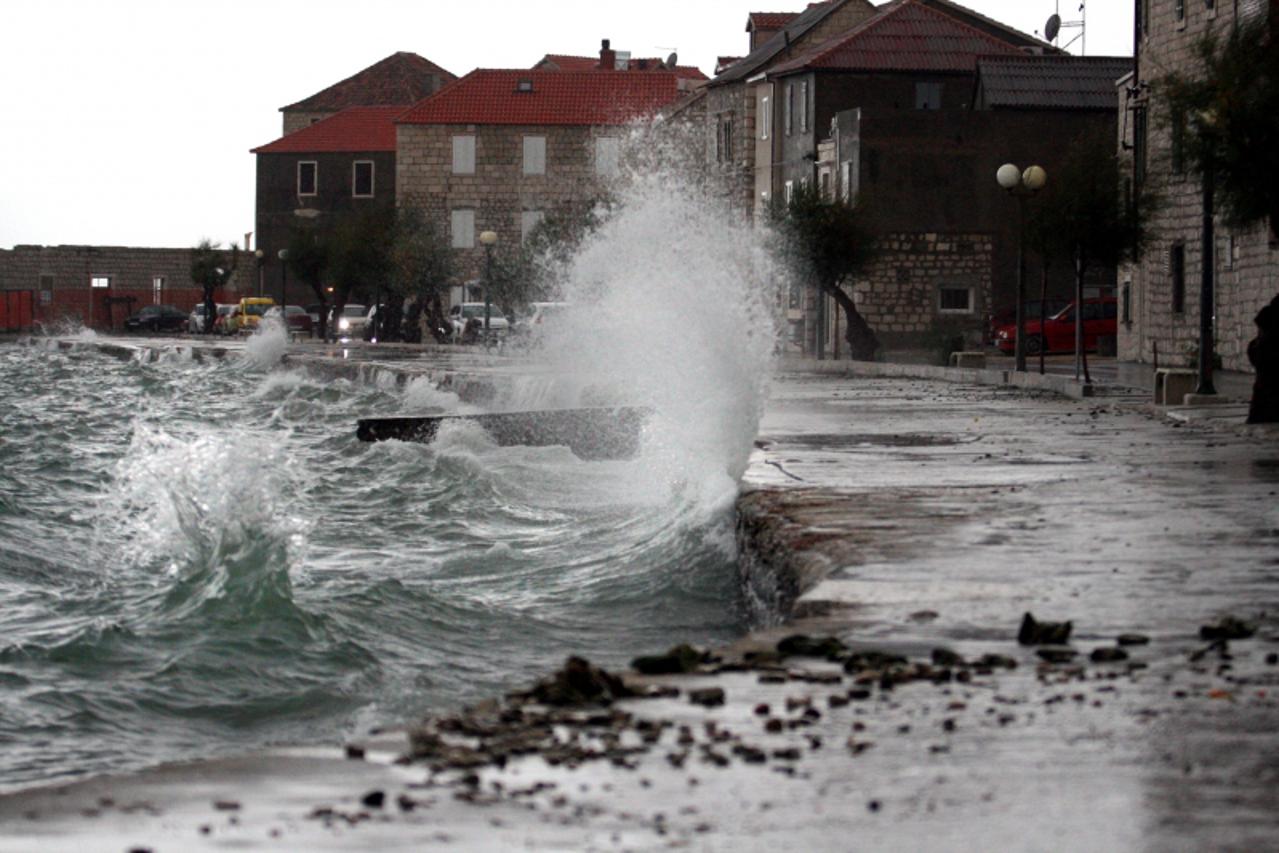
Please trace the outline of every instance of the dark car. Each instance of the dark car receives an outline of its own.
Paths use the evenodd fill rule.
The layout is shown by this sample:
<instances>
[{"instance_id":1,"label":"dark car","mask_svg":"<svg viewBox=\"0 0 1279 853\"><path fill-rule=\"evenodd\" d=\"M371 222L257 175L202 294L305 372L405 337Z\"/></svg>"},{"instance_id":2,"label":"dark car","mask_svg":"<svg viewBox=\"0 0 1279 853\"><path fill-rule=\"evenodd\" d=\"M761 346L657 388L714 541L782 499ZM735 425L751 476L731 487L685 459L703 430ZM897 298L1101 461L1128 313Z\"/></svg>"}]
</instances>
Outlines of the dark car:
<instances>
[{"instance_id":1,"label":"dark car","mask_svg":"<svg viewBox=\"0 0 1279 853\"><path fill-rule=\"evenodd\" d=\"M170 331L175 332L185 330L189 317L188 313L170 305L150 305L143 308L129 317L124 322L124 328L128 331L146 331L153 332Z\"/></svg>"}]
</instances>

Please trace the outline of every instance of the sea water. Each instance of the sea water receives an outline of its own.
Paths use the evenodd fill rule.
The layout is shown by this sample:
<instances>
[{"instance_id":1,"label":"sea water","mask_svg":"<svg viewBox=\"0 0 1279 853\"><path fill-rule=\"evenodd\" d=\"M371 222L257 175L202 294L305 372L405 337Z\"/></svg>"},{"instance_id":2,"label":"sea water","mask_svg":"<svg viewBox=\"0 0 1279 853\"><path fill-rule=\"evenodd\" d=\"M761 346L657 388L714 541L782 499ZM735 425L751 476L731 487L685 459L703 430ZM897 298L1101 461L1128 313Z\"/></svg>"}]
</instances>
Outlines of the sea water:
<instances>
[{"instance_id":1,"label":"sea water","mask_svg":"<svg viewBox=\"0 0 1279 853\"><path fill-rule=\"evenodd\" d=\"M505 361L518 367L535 358L541 369L511 378L493 408L533 408L620 402L654 408L636 459L585 462L561 447L500 447L470 423L442 430L433 444L359 443L353 427L361 416L476 411L422 378L408 383L332 381L282 366L283 334L266 328L241 354L201 361L177 346L157 357L121 358L100 352L88 336L72 349L41 345L0 347L0 746L0 790L281 744L334 743L525 684L575 652L611 667L677 642L722 643L744 631L734 566L732 502L757 426L772 349L772 271L751 230L735 226L675 176L651 173L632 175L604 224L560 273L557 297L571 303L563 322Z\"/></svg>"}]
</instances>

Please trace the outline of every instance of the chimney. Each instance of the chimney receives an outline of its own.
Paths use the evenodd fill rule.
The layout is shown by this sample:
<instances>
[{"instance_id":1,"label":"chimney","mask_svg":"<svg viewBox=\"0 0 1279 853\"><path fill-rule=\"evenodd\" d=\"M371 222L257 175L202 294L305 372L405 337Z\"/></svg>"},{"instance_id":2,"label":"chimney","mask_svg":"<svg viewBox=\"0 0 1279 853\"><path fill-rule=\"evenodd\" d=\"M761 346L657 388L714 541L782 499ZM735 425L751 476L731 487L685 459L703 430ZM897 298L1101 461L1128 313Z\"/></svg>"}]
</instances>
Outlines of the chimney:
<instances>
[{"instance_id":1,"label":"chimney","mask_svg":"<svg viewBox=\"0 0 1279 853\"><path fill-rule=\"evenodd\" d=\"M603 39L601 45L599 67L602 70L615 70L616 62L616 53L611 48L609 39Z\"/></svg>"}]
</instances>

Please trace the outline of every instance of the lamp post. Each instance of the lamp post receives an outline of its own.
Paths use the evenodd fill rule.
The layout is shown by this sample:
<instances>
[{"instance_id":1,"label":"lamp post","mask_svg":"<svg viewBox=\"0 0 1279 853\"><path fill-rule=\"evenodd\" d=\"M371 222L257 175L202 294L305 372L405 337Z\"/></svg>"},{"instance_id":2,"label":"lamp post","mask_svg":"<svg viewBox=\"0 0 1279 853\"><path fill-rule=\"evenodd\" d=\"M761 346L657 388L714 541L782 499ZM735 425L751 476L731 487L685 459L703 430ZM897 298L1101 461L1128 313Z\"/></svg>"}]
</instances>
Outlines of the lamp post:
<instances>
[{"instance_id":1,"label":"lamp post","mask_svg":"<svg viewBox=\"0 0 1279 853\"><path fill-rule=\"evenodd\" d=\"M1025 254L1024 250L1025 228L1025 204L1027 199L1042 188L1046 182L1046 172L1041 166L1033 165L1022 171L1015 164L1007 163L997 169L996 179L1000 186L1018 199L1017 279L1016 284L1015 317L1016 332L1015 347L1015 371L1026 372L1025 312Z\"/></svg>"},{"instance_id":2,"label":"lamp post","mask_svg":"<svg viewBox=\"0 0 1279 853\"><path fill-rule=\"evenodd\" d=\"M489 338L491 303L492 257L492 250L498 239L496 232L490 230L482 231L479 237L481 243L484 247L486 263L485 268L484 295L484 321L483 325L485 344L487 345Z\"/></svg>"},{"instance_id":3,"label":"lamp post","mask_svg":"<svg viewBox=\"0 0 1279 853\"><path fill-rule=\"evenodd\" d=\"M258 297L263 296L264 284L264 270L265 252L260 248L254 251L258 275Z\"/></svg>"},{"instance_id":4,"label":"lamp post","mask_svg":"<svg viewBox=\"0 0 1279 853\"><path fill-rule=\"evenodd\" d=\"M281 305L282 317L287 301L287 265L288 253L287 249L279 249L277 256L281 263Z\"/></svg>"}]
</instances>

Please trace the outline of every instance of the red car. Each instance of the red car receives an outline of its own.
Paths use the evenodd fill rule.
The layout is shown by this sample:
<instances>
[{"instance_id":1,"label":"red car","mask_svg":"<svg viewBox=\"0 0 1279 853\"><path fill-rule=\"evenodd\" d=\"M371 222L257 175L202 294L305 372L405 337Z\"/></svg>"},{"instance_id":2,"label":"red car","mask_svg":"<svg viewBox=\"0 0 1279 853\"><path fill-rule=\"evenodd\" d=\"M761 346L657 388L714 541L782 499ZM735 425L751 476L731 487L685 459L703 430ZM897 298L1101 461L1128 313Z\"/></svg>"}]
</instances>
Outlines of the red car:
<instances>
[{"instance_id":1,"label":"red car","mask_svg":"<svg viewBox=\"0 0 1279 853\"><path fill-rule=\"evenodd\" d=\"M1048 352L1073 352L1075 348L1075 303L1072 303L1048 319L1042 330L1038 319L1027 319L1025 323L1027 338L1025 349L1027 354L1037 354L1043 349ZM1113 336L1117 334L1117 300L1113 297L1085 299L1083 306L1083 327L1084 349L1088 351L1096 350L1098 337ZM1016 331L1015 323L1000 327L995 336L995 344L1005 355L1015 352Z\"/></svg>"}]
</instances>

